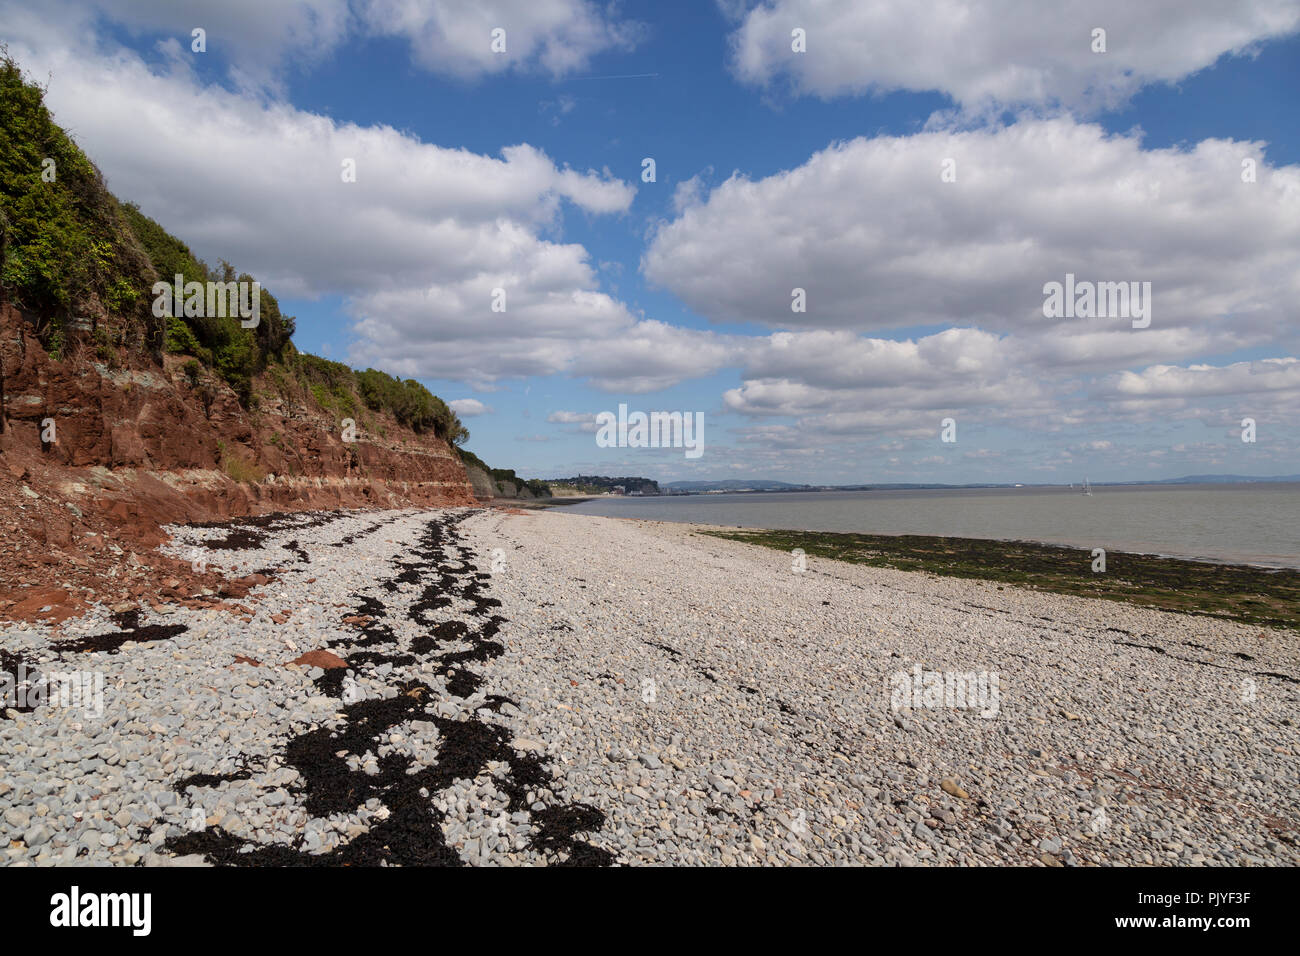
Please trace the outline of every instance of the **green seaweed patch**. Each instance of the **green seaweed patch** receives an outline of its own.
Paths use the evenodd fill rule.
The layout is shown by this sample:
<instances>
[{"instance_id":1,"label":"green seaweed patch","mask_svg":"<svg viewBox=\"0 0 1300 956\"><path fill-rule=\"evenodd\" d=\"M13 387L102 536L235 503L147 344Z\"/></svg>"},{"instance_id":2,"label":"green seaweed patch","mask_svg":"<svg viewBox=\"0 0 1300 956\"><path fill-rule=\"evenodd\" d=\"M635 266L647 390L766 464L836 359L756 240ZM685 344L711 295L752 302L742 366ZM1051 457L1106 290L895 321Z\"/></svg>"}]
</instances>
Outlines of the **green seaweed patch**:
<instances>
[{"instance_id":1,"label":"green seaweed patch","mask_svg":"<svg viewBox=\"0 0 1300 956\"><path fill-rule=\"evenodd\" d=\"M1028 542L911 535L891 535L783 530L702 531L707 535L786 551L801 548L806 555L871 566L998 582L1070 595L1120 601L1161 610L1204 615L1256 625L1300 629L1300 572L1194 561L1106 550L1106 572L1092 572L1093 558L1089 550Z\"/></svg>"}]
</instances>

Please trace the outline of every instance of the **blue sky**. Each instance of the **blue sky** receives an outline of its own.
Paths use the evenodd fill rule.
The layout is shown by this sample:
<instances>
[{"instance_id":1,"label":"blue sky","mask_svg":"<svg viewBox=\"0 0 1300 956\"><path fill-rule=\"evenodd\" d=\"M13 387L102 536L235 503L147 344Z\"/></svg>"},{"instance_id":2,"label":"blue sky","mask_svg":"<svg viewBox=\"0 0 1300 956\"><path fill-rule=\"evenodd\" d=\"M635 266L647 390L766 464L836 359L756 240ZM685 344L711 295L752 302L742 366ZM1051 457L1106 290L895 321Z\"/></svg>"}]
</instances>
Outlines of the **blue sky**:
<instances>
[{"instance_id":1,"label":"blue sky","mask_svg":"<svg viewBox=\"0 0 1300 956\"><path fill-rule=\"evenodd\" d=\"M124 198L134 200L211 262L223 257L263 279L297 321L301 349L418 378L461 410L477 455L532 477L601 472L671 479L757 477L818 483L1130 480L1206 472L1300 473L1296 302L1300 279L1300 138L1291 101L1300 85L1300 2L1097 4L1061 5L972 0L964 24L929 20L907 3L499 2L312 0L285 4L59 0L34 11L0 0L0 36L32 75L50 78L49 104ZM1153 323L1145 330L1105 315L1067 325L1041 315L1042 285L1070 273L1098 281L1152 281ZM592 416L618 407L705 413L705 452L597 447ZM343 184L331 172L345 155L358 156L358 183ZM502 285L511 298L505 314L488 312L486 290ZM506 28L507 54L485 52L493 24ZM806 288L808 313L789 311L793 287ZM806 53L789 50L791 27L806 30ZM1241 442L1241 418L1257 420L1257 442ZM956 160L957 182L940 183L943 159ZM955 419L957 442L940 441L941 420ZM191 50L191 27L206 29L206 51ZM657 182L642 182L642 158L655 158ZM1107 51L1090 50L1094 27L1106 28ZM1253 184L1237 175L1245 158L1258 164Z\"/></svg>"}]
</instances>

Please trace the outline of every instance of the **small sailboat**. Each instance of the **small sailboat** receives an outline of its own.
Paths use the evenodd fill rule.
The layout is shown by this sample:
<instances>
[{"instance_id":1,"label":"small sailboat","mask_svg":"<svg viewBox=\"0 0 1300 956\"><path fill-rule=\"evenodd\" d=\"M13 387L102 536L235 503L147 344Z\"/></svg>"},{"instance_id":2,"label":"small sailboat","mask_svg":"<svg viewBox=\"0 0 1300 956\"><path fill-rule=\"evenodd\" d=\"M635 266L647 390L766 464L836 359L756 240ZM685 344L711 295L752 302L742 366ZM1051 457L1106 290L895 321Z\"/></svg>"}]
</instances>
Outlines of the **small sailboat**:
<instances>
[{"instance_id":1,"label":"small sailboat","mask_svg":"<svg viewBox=\"0 0 1300 956\"><path fill-rule=\"evenodd\" d=\"M1092 496L1093 494L1088 479L1085 477L1082 488L1082 494L1086 496Z\"/></svg>"}]
</instances>

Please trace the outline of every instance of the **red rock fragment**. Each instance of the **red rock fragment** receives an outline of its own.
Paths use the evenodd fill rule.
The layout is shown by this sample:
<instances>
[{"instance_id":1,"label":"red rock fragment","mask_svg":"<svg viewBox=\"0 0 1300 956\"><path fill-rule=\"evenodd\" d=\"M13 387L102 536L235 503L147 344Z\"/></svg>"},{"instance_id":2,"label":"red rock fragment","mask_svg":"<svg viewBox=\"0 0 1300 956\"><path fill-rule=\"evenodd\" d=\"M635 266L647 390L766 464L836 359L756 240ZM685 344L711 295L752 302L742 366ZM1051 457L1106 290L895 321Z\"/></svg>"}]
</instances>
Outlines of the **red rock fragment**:
<instances>
[{"instance_id":1,"label":"red rock fragment","mask_svg":"<svg viewBox=\"0 0 1300 956\"><path fill-rule=\"evenodd\" d=\"M288 663L306 667L318 667L326 669L344 668L348 666L345 660L330 652L323 650L315 650L304 653Z\"/></svg>"}]
</instances>

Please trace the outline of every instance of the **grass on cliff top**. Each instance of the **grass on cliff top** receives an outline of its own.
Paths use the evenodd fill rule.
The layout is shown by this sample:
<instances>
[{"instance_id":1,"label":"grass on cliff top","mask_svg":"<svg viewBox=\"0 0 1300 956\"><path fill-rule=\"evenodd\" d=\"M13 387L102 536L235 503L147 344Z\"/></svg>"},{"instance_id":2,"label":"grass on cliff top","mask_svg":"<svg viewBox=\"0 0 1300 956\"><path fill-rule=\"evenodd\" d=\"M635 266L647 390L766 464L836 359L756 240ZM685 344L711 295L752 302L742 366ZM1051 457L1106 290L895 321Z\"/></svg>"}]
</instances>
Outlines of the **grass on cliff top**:
<instances>
[{"instance_id":1,"label":"grass on cliff top","mask_svg":"<svg viewBox=\"0 0 1300 956\"><path fill-rule=\"evenodd\" d=\"M1162 610L1205 615L1255 625L1300 629L1300 572L1188 561L1107 550L1105 573L1093 573L1091 551L1043 544L948 537L818 532L783 530L703 531L712 536L788 551L799 547L809 556L881 567L1000 582L1057 593L1119 601Z\"/></svg>"}]
</instances>

